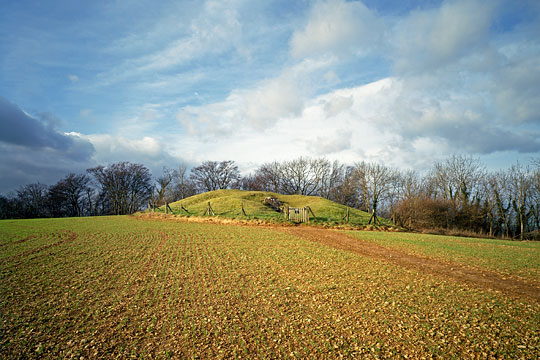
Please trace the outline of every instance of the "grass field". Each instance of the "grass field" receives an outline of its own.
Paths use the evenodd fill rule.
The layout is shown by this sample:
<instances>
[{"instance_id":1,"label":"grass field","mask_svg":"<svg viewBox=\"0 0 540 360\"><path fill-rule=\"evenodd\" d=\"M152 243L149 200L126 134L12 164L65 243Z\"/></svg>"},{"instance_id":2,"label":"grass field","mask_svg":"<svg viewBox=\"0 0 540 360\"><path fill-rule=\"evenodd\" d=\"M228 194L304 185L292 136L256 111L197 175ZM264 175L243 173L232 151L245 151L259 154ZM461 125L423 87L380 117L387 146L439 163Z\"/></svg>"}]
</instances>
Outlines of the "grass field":
<instances>
[{"instance_id":1,"label":"grass field","mask_svg":"<svg viewBox=\"0 0 540 360\"><path fill-rule=\"evenodd\" d=\"M362 240L375 243L382 246L401 250L407 253L436 258L456 263L490 270L511 276L516 276L526 279L540 281L540 242L526 241L522 242L496 239L487 239L406 233L401 233L397 236L390 236L386 233L359 231L352 231L347 233Z\"/></svg>"},{"instance_id":2,"label":"grass field","mask_svg":"<svg viewBox=\"0 0 540 360\"><path fill-rule=\"evenodd\" d=\"M0 306L2 317L0 327L0 352L3 358L129 358L364 358L412 357L475 358L503 357L531 359L540 357L540 308L535 300L511 297L499 292L400 267L391 263L333 248L286 233L278 228L148 220L132 217L0 221ZM462 262L474 259L477 266L535 278L539 266L538 247L527 248L537 256L526 260L533 271L521 270L521 250L505 256L506 247L487 247L489 251L472 251L463 256L451 253L458 247L455 239L433 238L417 235L403 238L403 233L356 233L358 237L399 247ZM506 259L504 266L494 265L497 254Z\"/></svg>"}]
</instances>

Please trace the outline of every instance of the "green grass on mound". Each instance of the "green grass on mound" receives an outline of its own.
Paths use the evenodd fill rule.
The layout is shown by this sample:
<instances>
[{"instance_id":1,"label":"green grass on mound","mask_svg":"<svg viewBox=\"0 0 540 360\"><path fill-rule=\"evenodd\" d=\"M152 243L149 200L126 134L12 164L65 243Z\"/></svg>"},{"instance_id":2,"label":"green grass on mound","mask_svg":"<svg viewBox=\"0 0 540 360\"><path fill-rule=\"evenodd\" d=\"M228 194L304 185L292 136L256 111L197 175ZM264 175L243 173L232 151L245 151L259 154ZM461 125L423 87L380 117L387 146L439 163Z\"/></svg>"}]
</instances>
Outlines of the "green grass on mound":
<instances>
[{"instance_id":1,"label":"green grass on mound","mask_svg":"<svg viewBox=\"0 0 540 360\"><path fill-rule=\"evenodd\" d=\"M234 190L217 190L200 194L169 204L175 215L203 216L208 207L209 202L217 217L261 219L273 221L284 221L283 215L263 203L264 198L269 197L278 198L285 206L301 208L309 206L315 215L310 221L317 223L330 223L339 224L345 222L344 218L348 207L320 197L297 195L283 195L271 192ZM368 223L371 214L349 207L349 223L355 225L364 225ZM166 209L162 206L157 210L163 213ZM242 214L242 204L243 204L246 215ZM381 222L388 224L387 220L381 218ZM187 211L182 210L182 205Z\"/></svg>"}]
</instances>

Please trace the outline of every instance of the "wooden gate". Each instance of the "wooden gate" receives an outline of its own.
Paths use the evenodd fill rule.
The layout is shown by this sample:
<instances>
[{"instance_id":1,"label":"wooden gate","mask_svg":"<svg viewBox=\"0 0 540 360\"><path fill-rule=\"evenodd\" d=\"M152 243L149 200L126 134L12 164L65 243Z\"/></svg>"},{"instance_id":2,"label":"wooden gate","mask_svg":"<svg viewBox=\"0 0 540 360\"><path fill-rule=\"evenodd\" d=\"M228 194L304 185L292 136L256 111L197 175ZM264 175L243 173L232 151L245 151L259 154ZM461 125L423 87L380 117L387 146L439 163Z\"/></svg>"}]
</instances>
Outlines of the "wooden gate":
<instances>
[{"instance_id":1,"label":"wooden gate","mask_svg":"<svg viewBox=\"0 0 540 360\"><path fill-rule=\"evenodd\" d=\"M285 207L284 210L285 218L291 221L297 222L298 223L302 223L309 222L310 218L310 214L309 216L310 211L309 207L299 208Z\"/></svg>"}]
</instances>

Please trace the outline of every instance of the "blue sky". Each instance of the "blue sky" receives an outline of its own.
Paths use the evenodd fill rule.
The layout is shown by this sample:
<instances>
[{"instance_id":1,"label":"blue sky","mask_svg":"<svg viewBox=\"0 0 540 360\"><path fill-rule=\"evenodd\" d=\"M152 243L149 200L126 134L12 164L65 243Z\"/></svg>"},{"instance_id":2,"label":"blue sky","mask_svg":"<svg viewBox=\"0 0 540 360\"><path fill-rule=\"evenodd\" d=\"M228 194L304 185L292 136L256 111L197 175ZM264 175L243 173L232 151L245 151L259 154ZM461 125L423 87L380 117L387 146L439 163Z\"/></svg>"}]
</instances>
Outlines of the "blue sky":
<instances>
[{"instance_id":1,"label":"blue sky","mask_svg":"<svg viewBox=\"0 0 540 360\"><path fill-rule=\"evenodd\" d=\"M540 155L540 7L537 1L491 1L469 0L445 1L306 1L116 1L0 1L0 194L30 182L54 183L67 173L122 160L144 163L157 175L163 166L190 165L206 160L235 160L244 173L265 162L307 156L323 156L352 164L357 161L378 161L405 169L426 170L434 161L459 152L479 157L492 169L504 168L516 161L526 162Z\"/></svg>"}]
</instances>

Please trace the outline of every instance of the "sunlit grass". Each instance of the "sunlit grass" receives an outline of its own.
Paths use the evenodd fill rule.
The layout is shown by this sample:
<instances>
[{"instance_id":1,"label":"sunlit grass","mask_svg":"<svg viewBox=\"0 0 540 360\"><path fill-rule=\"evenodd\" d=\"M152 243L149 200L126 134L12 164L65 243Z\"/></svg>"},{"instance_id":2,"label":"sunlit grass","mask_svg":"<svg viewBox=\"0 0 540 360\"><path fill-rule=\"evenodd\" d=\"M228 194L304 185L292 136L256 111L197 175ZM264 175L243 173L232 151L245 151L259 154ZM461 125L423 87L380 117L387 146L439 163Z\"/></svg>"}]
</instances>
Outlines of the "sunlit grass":
<instances>
[{"instance_id":1,"label":"sunlit grass","mask_svg":"<svg viewBox=\"0 0 540 360\"><path fill-rule=\"evenodd\" d=\"M311 220L315 222L338 223L345 223L345 217L348 207L320 197L296 195L284 195L268 192L233 190L218 190L193 196L169 205L175 214L184 215L203 216L208 207L209 201L216 215L224 217L244 219L252 218L279 221L283 219L283 215L264 205L263 201L265 197L277 198L286 206L301 208L309 206L315 215ZM349 208L349 220L351 224L367 224L370 217L368 213L355 209ZM246 214L242 214L242 204ZM181 210L182 205L188 212ZM158 210L164 212L164 206ZM383 223L388 223L385 219L381 219Z\"/></svg>"},{"instance_id":2,"label":"sunlit grass","mask_svg":"<svg viewBox=\"0 0 540 360\"><path fill-rule=\"evenodd\" d=\"M362 240L372 242L387 247L397 248L409 253L432 257L467 265L501 272L511 275L516 275L540 281L540 242L526 241L514 241L495 239L487 239L423 234L358 231L350 231L349 234Z\"/></svg>"}]
</instances>

